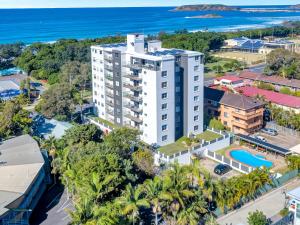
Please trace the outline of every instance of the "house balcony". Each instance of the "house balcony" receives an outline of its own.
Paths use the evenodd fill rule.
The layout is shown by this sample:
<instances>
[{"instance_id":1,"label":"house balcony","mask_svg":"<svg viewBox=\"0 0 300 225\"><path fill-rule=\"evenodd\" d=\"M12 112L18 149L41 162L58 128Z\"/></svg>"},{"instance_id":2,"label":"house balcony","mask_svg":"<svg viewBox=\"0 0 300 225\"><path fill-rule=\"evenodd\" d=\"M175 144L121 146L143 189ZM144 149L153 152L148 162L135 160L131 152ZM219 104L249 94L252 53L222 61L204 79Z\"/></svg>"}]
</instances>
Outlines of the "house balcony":
<instances>
[{"instance_id":1,"label":"house balcony","mask_svg":"<svg viewBox=\"0 0 300 225\"><path fill-rule=\"evenodd\" d=\"M105 87L112 89L114 89L113 83L111 82L105 82Z\"/></svg>"},{"instance_id":2,"label":"house balcony","mask_svg":"<svg viewBox=\"0 0 300 225\"><path fill-rule=\"evenodd\" d=\"M234 121L232 122L233 126L234 126L247 130L254 128L255 128L262 125L262 121L260 120L257 121L252 123L247 123L244 121Z\"/></svg>"},{"instance_id":3,"label":"house balcony","mask_svg":"<svg viewBox=\"0 0 300 225\"><path fill-rule=\"evenodd\" d=\"M238 118L242 120L249 120L253 119L257 117L262 117L263 115L263 111L258 111L246 113L244 112L239 112L233 111L232 114L233 117Z\"/></svg>"}]
</instances>

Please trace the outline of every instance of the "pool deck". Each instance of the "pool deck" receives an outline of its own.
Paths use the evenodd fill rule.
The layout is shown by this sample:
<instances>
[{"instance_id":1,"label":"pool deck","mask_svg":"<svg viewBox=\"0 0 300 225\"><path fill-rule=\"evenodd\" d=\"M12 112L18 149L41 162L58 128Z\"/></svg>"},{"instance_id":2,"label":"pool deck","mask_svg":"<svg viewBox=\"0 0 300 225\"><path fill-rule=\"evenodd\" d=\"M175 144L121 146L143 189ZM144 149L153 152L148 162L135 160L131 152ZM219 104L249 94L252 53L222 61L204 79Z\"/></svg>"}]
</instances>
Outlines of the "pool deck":
<instances>
[{"instance_id":1,"label":"pool deck","mask_svg":"<svg viewBox=\"0 0 300 225\"><path fill-rule=\"evenodd\" d=\"M273 171L280 171L284 170L287 166L287 165L284 158L282 156L276 155L273 154L269 152L265 152L254 149L250 149L249 147L243 146L239 146L241 147L236 147L229 150L225 152L226 157L231 158L229 159L236 160L231 157L230 152L234 150L240 150L242 149L247 151L254 155L258 155L257 154L264 157L266 161L267 160L270 161L274 164L273 165L270 169ZM241 162L239 162L247 166L250 166Z\"/></svg>"}]
</instances>

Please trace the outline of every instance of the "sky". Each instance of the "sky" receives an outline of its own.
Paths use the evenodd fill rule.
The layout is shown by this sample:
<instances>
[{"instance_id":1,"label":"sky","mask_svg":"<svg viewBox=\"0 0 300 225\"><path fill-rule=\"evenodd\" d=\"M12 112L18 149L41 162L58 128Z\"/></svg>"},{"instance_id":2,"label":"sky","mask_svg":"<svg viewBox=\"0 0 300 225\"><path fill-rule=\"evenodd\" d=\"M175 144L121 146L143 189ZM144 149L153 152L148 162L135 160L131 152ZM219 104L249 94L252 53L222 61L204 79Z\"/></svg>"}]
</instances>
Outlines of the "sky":
<instances>
[{"instance_id":1,"label":"sky","mask_svg":"<svg viewBox=\"0 0 300 225\"><path fill-rule=\"evenodd\" d=\"M126 7L149 6L173 6L189 4L204 4L202 3L211 4L215 4L238 5L280 5L284 4L287 5L291 5L300 3L300 1L294 0L238 0L216 0L212 1L198 0L0 0L0 8L53 8L76 7Z\"/></svg>"}]
</instances>

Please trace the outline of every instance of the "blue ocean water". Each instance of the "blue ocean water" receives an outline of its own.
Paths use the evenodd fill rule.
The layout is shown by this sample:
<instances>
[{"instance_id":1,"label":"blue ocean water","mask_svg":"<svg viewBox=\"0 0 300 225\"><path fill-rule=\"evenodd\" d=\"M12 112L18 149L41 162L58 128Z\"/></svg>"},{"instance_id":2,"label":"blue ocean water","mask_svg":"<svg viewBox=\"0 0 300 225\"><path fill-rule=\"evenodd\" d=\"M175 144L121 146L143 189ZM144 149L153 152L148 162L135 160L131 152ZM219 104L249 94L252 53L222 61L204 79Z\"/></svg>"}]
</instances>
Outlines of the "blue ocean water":
<instances>
[{"instance_id":1,"label":"blue ocean water","mask_svg":"<svg viewBox=\"0 0 300 225\"><path fill-rule=\"evenodd\" d=\"M278 24L288 20L300 20L300 11L296 12L250 12L232 11L216 12L212 11L200 12L175 12L169 11L175 7L144 7L142 8L89 8L55 9L0 9L0 43L13 43L19 41L26 43L30 43L38 41L47 42L54 41L61 38L75 38L79 39L100 37L109 35L124 34L131 32L142 32L146 34L156 34L161 31L170 32L181 29L186 29L193 31L205 30L216 31L241 30L246 29L267 27ZM200 19L190 17L210 13L215 13L224 17L222 18ZM267 8L285 8L289 6L267 6ZM254 6L251 8L258 8Z\"/></svg>"}]
</instances>

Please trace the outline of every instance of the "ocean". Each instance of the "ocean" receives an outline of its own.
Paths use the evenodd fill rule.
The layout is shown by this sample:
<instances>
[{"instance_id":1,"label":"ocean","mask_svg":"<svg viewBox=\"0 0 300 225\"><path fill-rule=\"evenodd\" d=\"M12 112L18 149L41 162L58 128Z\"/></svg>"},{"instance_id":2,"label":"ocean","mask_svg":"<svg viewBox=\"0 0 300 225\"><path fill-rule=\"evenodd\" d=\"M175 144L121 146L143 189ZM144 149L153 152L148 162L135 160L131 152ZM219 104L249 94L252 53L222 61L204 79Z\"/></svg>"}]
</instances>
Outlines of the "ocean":
<instances>
[{"instance_id":1,"label":"ocean","mask_svg":"<svg viewBox=\"0 0 300 225\"><path fill-rule=\"evenodd\" d=\"M169 11L175 7L141 7L139 8L78 8L56 9L0 9L0 43L8 43L23 42L27 44L35 42L51 42L63 38L74 38L79 39L100 37L119 34L123 35L132 32L141 32L147 34L156 34L162 31L169 32L173 32L177 30L186 29L190 31L200 31L204 30L215 31L232 31L268 27L280 24L285 21L290 20L300 20L300 11L294 12L255 12L227 11L217 12L213 11L199 12L175 12ZM210 18L200 19L191 17L206 14L214 14L222 15L222 18ZM289 6L251 6L251 8L285 9Z\"/></svg>"}]
</instances>

